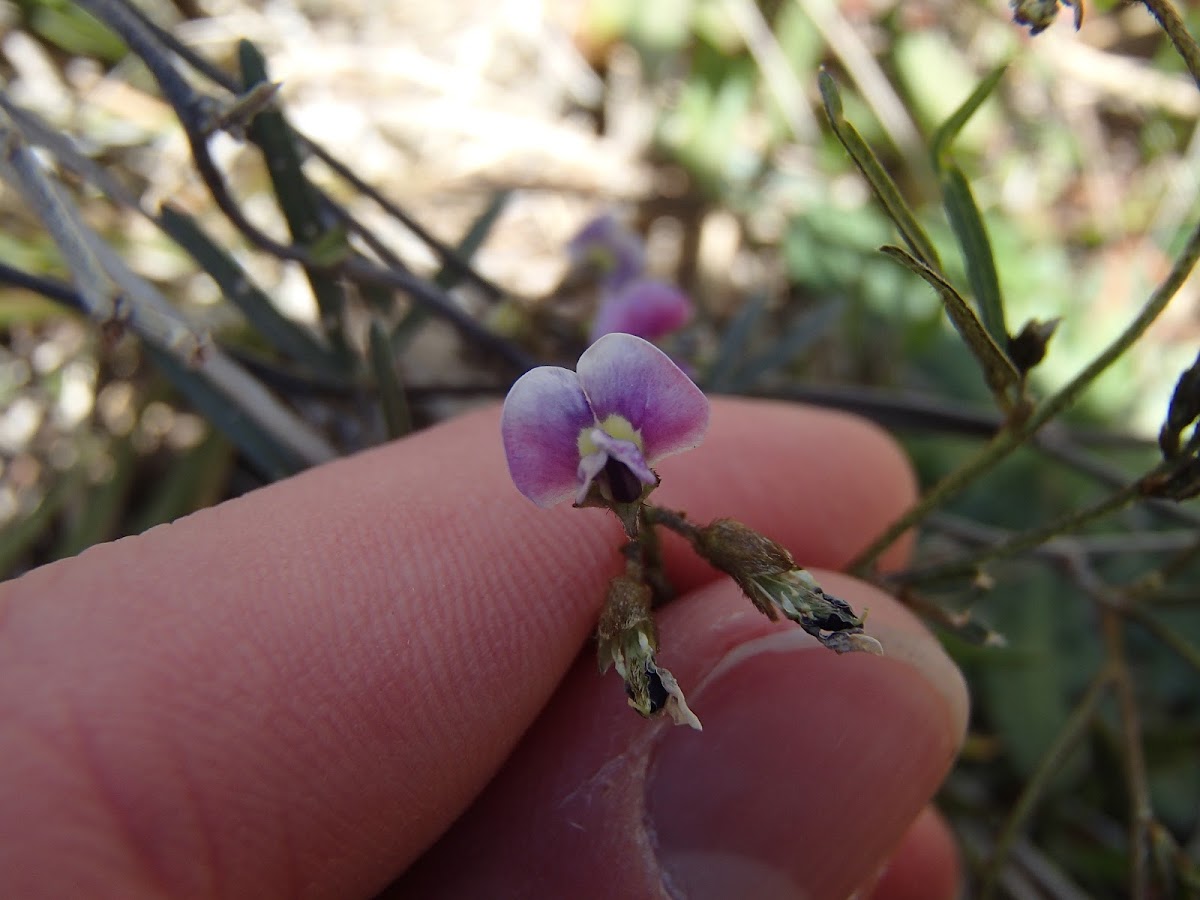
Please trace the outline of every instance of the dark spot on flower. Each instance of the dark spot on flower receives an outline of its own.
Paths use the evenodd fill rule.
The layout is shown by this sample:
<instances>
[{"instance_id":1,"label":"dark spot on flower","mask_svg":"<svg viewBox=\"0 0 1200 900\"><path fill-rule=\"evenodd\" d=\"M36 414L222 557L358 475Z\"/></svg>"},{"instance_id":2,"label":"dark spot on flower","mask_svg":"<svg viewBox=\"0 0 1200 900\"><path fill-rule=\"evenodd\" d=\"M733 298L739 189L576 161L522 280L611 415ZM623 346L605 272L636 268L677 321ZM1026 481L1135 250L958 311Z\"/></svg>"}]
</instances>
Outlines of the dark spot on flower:
<instances>
[{"instance_id":1,"label":"dark spot on flower","mask_svg":"<svg viewBox=\"0 0 1200 900\"><path fill-rule=\"evenodd\" d=\"M648 682L648 694L650 702L650 711L653 713L662 709L665 705L669 697L669 695L657 671L648 672L649 677Z\"/></svg>"},{"instance_id":2,"label":"dark spot on flower","mask_svg":"<svg viewBox=\"0 0 1200 900\"><path fill-rule=\"evenodd\" d=\"M607 480L613 499L621 503L629 503L638 499L641 495L643 488L642 483L627 466L614 458L609 456L604 469L604 475Z\"/></svg>"},{"instance_id":3,"label":"dark spot on flower","mask_svg":"<svg viewBox=\"0 0 1200 900\"><path fill-rule=\"evenodd\" d=\"M647 664L646 670L647 680L647 698L649 702L649 716L663 709L670 697L656 669ZM628 696L635 701L634 692L630 684L626 682L625 689Z\"/></svg>"}]
</instances>

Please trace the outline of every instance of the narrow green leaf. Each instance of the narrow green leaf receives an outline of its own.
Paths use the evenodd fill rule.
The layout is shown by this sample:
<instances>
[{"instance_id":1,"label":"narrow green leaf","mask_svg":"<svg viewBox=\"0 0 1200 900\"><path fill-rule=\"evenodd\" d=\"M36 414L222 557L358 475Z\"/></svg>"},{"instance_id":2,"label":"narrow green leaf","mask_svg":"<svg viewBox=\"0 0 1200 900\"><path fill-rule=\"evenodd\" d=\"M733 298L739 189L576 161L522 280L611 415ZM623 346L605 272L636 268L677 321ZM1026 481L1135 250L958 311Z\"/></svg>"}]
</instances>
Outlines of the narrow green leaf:
<instances>
[{"instance_id":1,"label":"narrow green leaf","mask_svg":"<svg viewBox=\"0 0 1200 900\"><path fill-rule=\"evenodd\" d=\"M195 410L222 432L268 480L279 480L306 468L306 461L290 449L279 442L253 419L242 412L238 404L195 369L188 366L171 354L145 342L144 350L172 385L191 403Z\"/></svg>"},{"instance_id":2,"label":"narrow green leaf","mask_svg":"<svg viewBox=\"0 0 1200 900\"><path fill-rule=\"evenodd\" d=\"M936 290L952 322L982 367L985 380L1003 409L1011 409L1011 401L1008 395L1009 390L1019 385L1020 377L1010 360L993 340L968 304L949 282L936 272L898 247L884 246L881 251L921 277Z\"/></svg>"},{"instance_id":3,"label":"narrow green leaf","mask_svg":"<svg viewBox=\"0 0 1200 900\"><path fill-rule=\"evenodd\" d=\"M371 365L377 382L380 403L389 440L402 437L412 431L411 415L405 391L398 374L389 337L380 323L372 320L369 332Z\"/></svg>"},{"instance_id":4,"label":"narrow green leaf","mask_svg":"<svg viewBox=\"0 0 1200 900\"><path fill-rule=\"evenodd\" d=\"M512 190L499 190L494 193L487 205L474 220L456 248L456 256L465 263L469 263L486 240L512 196ZM455 286L461 279L461 274L451 266L443 265L433 280L440 287L447 290Z\"/></svg>"},{"instance_id":5,"label":"narrow green leaf","mask_svg":"<svg viewBox=\"0 0 1200 900\"><path fill-rule=\"evenodd\" d=\"M1007 68L1007 63L995 68L985 77L968 97L935 132L930 145L931 158L935 171L941 174L946 164L949 147L973 115L994 90Z\"/></svg>"},{"instance_id":6,"label":"narrow green leaf","mask_svg":"<svg viewBox=\"0 0 1200 900\"><path fill-rule=\"evenodd\" d=\"M261 151L280 206L293 239L306 248L319 248L332 261L342 258L340 248L345 239L331 238L323 223L316 192L303 172L299 141L278 108L271 107L258 112L247 129L247 136ZM320 269L308 268L306 273L332 343L338 353L349 354L343 330L343 316L345 301L342 284L334 274ZM244 89L251 92L257 84L270 83L264 57L250 41L241 40L238 47ZM330 241L336 252L329 252Z\"/></svg>"},{"instance_id":7,"label":"narrow green leaf","mask_svg":"<svg viewBox=\"0 0 1200 900\"><path fill-rule=\"evenodd\" d=\"M726 391L745 354L747 342L755 326L765 311L768 301L766 294L760 294L748 300L733 318L718 346L716 354L704 378L701 386L710 391Z\"/></svg>"},{"instance_id":8,"label":"narrow green leaf","mask_svg":"<svg viewBox=\"0 0 1200 900\"><path fill-rule=\"evenodd\" d=\"M958 167L951 165L942 170L941 181L944 207L962 254L967 274L984 327L998 347L1005 347L1009 339L1005 318L1004 304L993 254L985 225L967 180Z\"/></svg>"},{"instance_id":9,"label":"narrow green leaf","mask_svg":"<svg viewBox=\"0 0 1200 900\"><path fill-rule=\"evenodd\" d=\"M283 315L271 302L267 295L251 282L249 274L188 215L169 204L164 204L160 210L158 225L177 243L212 277L227 298L240 310L257 333L274 349L318 374L335 377L346 374L346 366L336 354L307 329Z\"/></svg>"},{"instance_id":10,"label":"narrow green leaf","mask_svg":"<svg viewBox=\"0 0 1200 900\"><path fill-rule=\"evenodd\" d=\"M819 85L829 122L834 133L863 175L886 213L896 226L912 253L926 266L935 271L941 271L941 264L932 242L904 200L894 182L855 127L844 118L841 100L835 81L824 69L818 75Z\"/></svg>"},{"instance_id":11,"label":"narrow green leaf","mask_svg":"<svg viewBox=\"0 0 1200 900\"><path fill-rule=\"evenodd\" d=\"M125 43L103 23L88 12L71 3L57 3L38 2L17 4L18 8L24 7L28 17L31 30L45 40L73 56L90 56L114 64L128 55L129 51Z\"/></svg>"}]
</instances>

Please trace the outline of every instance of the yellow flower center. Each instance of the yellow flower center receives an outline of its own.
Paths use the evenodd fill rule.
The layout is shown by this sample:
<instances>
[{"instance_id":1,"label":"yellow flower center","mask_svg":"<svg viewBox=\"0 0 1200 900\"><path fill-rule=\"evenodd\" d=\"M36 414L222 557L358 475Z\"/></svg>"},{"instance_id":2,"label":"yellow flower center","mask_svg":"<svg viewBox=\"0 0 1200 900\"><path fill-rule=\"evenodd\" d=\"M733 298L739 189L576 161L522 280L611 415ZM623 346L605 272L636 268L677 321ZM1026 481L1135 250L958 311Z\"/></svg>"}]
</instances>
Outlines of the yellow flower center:
<instances>
[{"instance_id":1,"label":"yellow flower center","mask_svg":"<svg viewBox=\"0 0 1200 900\"><path fill-rule=\"evenodd\" d=\"M611 414L597 425L585 427L580 433L577 440L578 447L581 458L596 453L599 449L591 437L591 433L596 426L613 438L634 443L640 451L644 448L640 434L626 418L616 414Z\"/></svg>"}]
</instances>

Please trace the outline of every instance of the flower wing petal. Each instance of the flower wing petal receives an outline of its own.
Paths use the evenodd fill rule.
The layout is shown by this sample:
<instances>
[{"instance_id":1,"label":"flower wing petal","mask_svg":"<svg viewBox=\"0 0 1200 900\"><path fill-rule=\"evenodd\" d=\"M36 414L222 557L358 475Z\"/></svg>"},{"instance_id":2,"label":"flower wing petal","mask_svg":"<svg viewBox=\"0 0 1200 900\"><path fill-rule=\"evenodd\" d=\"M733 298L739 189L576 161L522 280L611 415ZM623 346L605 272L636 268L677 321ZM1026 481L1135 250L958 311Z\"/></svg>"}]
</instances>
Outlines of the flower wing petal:
<instances>
[{"instance_id":1,"label":"flower wing petal","mask_svg":"<svg viewBox=\"0 0 1200 900\"><path fill-rule=\"evenodd\" d=\"M700 443L707 428L709 416L709 403L704 394L668 356L652 344L629 334L613 333L602 337L584 352L578 363L578 376L597 420L602 422L611 414L622 416L641 434L645 459L651 464L663 457L695 447Z\"/></svg>"},{"instance_id":2,"label":"flower wing petal","mask_svg":"<svg viewBox=\"0 0 1200 900\"><path fill-rule=\"evenodd\" d=\"M538 367L524 374L512 387L505 401L501 419L501 431L509 471L518 490L538 506L549 507L573 497L578 487L579 448L578 437L582 430L594 425L595 419L576 374L560 367Z\"/></svg>"},{"instance_id":3,"label":"flower wing petal","mask_svg":"<svg viewBox=\"0 0 1200 900\"><path fill-rule=\"evenodd\" d=\"M608 460L608 455L603 450L598 452L582 457L577 470L577 488L574 501L577 506L585 502L594 480L604 469Z\"/></svg>"}]
</instances>

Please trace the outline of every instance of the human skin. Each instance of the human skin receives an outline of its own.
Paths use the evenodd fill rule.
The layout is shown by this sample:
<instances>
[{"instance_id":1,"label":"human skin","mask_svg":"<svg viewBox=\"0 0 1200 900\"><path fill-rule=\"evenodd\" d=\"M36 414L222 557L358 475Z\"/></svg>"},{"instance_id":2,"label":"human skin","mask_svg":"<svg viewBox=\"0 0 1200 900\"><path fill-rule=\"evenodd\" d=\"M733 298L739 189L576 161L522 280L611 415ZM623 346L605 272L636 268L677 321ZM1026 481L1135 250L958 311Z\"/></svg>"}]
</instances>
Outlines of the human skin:
<instances>
[{"instance_id":1,"label":"human skin","mask_svg":"<svg viewBox=\"0 0 1200 900\"><path fill-rule=\"evenodd\" d=\"M913 478L898 448L883 433L848 415L774 404L716 400L709 434L700 449L662 461L655 503L686 510L694 522L731 515L788 546L828 589L862 612L888 655L833 655L789 623L771 623L675 538L664 542L667 567L682 596L660 613L661 663L674 672L706 729L700 733L634 714L615 675L598 676L590 637L607 580L619 571L620 527L602 510L536 509L511 486L500 448L496 407L473 413L399 442L333 463L141 535L98 547L0 587L0 897L372 896L391 883L394 896L839 897L878 880L877 897L952 897L959 877L953 841L928 802L953 761L965 727L967 700L960 674L920 624L892 598L835 571L914 498ZM909 545L902 541L883 560L885 567L903 564Z\"/></svg>"}]
</instances>

